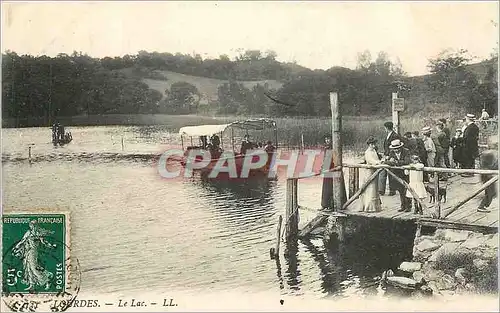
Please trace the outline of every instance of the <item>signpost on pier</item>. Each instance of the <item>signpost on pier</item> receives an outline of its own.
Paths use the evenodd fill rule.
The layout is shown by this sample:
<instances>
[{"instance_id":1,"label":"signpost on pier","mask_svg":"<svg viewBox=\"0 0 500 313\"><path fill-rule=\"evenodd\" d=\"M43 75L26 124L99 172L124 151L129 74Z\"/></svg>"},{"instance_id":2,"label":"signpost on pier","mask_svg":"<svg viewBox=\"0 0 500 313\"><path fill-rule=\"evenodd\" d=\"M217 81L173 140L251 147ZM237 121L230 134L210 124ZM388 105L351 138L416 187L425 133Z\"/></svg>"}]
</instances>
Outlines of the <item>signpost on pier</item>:
<instances>
[{"instance_id":1,"label":"signpost on pier","mask_svg":"<svg viewBox=\"0 0 500 313\"><path fill-rule=\"evenodd\" d=\"M399 93L396 92L392 93L392 120L394 125L394 129L396 133L400 134L400 123L399 112L405 111L404 110L404 98L398 98L398 94Z\"/></svg>"}]
</instances>

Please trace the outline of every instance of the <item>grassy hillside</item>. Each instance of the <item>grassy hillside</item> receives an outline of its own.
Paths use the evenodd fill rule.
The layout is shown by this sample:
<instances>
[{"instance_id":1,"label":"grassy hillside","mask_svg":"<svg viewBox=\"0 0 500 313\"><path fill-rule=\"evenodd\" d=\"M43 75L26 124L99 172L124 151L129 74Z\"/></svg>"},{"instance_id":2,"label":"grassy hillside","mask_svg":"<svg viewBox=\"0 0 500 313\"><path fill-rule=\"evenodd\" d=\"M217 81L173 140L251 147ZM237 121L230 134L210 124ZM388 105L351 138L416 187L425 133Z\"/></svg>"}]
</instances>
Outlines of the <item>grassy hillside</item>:
<instances>
[{"instance_id":1,"label":"grassy hillside","mask_svg":"<svg viewBox=\"0 0 500 313\"><path fill-rule=\"evenodd\" d=\"M206 104L218 101L218 87L228 81L225 80L189 75L170 71L160 70L154 70L151 78L141 78L152 89L159 91L165 97L165 90L170 88L173 83L184 81L196 86L202 95L201 104ZM450 111L455 111L450 103L432 103L425 100L429 97L425 80L430 74L405 78L404 80L412 85L417 92L418 96L414 95L408 101L409 108L412 113L423 113L427 114L428 110L442 114L452 115ZM478 63L468 65L467 68L475 74L480 79L484 79L486 74L489 63L496 63L496 60L489 60ZM246 87L250 89L257 84L263 85L267 83L270 88L278 90L284 84L275 80L260 80L258 81L238 81ZM124 72L133 76L133 69L125 69ZM165 77L165 79L153 79L156 75ZM301 68L297 69L300 73ZM287 66L292 66L293 65L287 64ZM422 112L423 108L427 109Z\"/></svg>"},{"instance_id":2,"label":"grassy hillside","mask_svg":"<svg viewBox=\"0 0 500 313\"><path fill-rule=\"evenodd\" d=\"M217 101L218 97L218 87L228 81L213 78L201 77L183 74L170 71L156 70L155 74L160 74L167 79L165 80L161 80L146 78L141 79L151 88L160 92L165 96L165 90L170 88L172 84L183 81L191 84L197 87L197 88L202 95L201 103L208 103L212 101ZM263 85L267 83L271 89L281 89L282 83L275 80L262 80L260 81L238 81L246 87L250 89L257 84ZM125 69L125 73L131 74L131 69Z\"/></svg>"}]
</instances>

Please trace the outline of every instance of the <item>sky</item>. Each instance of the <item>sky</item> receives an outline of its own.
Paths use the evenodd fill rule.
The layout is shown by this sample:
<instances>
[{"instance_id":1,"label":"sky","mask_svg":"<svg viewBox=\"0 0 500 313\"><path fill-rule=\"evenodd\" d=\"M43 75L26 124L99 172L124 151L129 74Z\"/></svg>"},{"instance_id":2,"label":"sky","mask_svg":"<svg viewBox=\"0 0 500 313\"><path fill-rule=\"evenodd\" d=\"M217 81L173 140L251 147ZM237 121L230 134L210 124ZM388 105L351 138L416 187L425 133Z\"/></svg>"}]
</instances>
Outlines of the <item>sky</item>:
<instances>
[{"instance_id":1,"label":"sky","mask_svg":"<svg viewBox=\"0 0 500 313\"><path fill-rule=\"evenodd\" d=\"M443 49L467 49L479 61L489 56L498 44L498 2L336 2L332 1L312 2L286 1L248 2L184 2L136 1L120 2L116 1L100 2L12 2L2 1L2 51L10 50L19 54L44 55L54 56L60 53L71 53L77 50L95 57L135 54L140 50L161 52L199 54L204 58L216 58L224 53L233 58L243 49L275 50L280 61L293 62L314 69L327 69L333 66L355 67L358 53L368 49L374 59L379 51L386 51L394 61L398 57L408 75L419 75L427 73L428 59L437 56Z\"/></svg>"}]
</instances>

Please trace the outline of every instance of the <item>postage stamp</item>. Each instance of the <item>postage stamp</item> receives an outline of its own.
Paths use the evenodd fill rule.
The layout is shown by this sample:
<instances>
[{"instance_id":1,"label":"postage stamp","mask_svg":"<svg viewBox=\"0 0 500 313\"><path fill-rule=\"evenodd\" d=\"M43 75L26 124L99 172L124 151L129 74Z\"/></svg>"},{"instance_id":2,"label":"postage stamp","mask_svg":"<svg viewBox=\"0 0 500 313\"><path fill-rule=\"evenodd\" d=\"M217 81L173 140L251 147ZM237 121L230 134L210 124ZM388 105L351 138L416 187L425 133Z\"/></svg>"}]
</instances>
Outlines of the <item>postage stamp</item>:
<instances>
[{"instance_id":1,"label":"postage stamp","mask_svg":"<svg viewBox=\"0 0 500 313\"><path fill-rule=\"evenodd\" d=\"M2 298L5 304L15 311L34 310L40 309L43 304L52 311L63 311L67 309L59 304L68 303L75 298L79 288L79 281L71 281L72 274L72 267L70 255L70 226L69 213L63 212L50 212L42 210L37 212L27 212L5 213L2 218ZM79 264L73 264L78 273Z\"/></svg>"}]
</instances>

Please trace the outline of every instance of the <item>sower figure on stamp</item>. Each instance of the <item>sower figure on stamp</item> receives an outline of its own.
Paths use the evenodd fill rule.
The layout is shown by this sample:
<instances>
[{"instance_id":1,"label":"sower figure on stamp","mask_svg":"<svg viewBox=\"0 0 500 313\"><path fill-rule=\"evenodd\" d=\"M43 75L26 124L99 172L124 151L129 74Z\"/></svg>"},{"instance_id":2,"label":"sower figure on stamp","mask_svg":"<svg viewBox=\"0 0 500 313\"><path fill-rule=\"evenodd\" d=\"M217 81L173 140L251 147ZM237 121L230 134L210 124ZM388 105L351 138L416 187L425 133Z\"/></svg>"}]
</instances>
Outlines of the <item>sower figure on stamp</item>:
<instances>
[{"instance_id":1,"label":"sower figure on stamp","mask_svg":"<svg viewBox=\"0 0 500 313\"><path fill-rule=\"evenodd\" d=\"M391 122L384 123L384 127L387 133L387 135L384 141L384 158L387 159L390 153L390 149L389 147L392 141L397 139L401 140L400 136L393 130L394 124ZM391 176L387 177L387 173L384 171L382 171L379 176L379 194L384 196L386 188L386 181L388 177L389 183L389 195L391 196L395 194L396 187L396 183Z\"/></svg>"},{"instance_id":2,"label":"sower figure on stamp","mask_svg":"<svg viewBox=\"0 0 500 313\"><path fill-rule=\"evenodd\" d=\"M44 269L38 260L40 245L41 244L49 248L55 248L57 245L48 243L43 237L47 235L52 233L51 232L38 226L35 220L32 220L29 224L29 230L24 234L22 239L16 245L13 250L13 254L21 259L23 263L23 268L24 274L23 279L23 283L29 286L24 290L32 290L37 286L41 286L45 285L45 289L48 289L50 285L50 281L53 275L54 274Z\"/></svg>"},{"instance_id":3,"label":"sower figure on stamp","mask_svg":"<svg viewBox=\"0 0 500 313\"><path fill-rule=\"evenodd\" d=\"M403 143L398 139L392 141L389 147L390 148L389 159L386 163L393 166L402 166L410 164L410 155L408 149L403 148ZM408 200L406 196L406 187L402 184L396 181L397 185L397 189L400 196L401 206L399 212L405 211L406 212L411 212L411 203L408 203ZM405 175L404 170L396 169L392 170L391 170L395 175L403 180L408 183L409 179L407 175Z\"/></svg>"}]
</instances>

